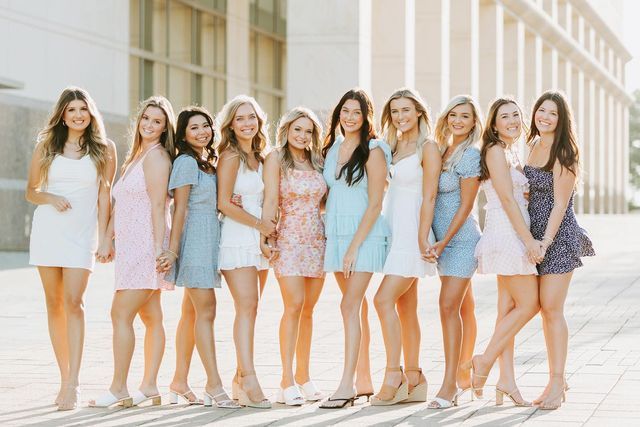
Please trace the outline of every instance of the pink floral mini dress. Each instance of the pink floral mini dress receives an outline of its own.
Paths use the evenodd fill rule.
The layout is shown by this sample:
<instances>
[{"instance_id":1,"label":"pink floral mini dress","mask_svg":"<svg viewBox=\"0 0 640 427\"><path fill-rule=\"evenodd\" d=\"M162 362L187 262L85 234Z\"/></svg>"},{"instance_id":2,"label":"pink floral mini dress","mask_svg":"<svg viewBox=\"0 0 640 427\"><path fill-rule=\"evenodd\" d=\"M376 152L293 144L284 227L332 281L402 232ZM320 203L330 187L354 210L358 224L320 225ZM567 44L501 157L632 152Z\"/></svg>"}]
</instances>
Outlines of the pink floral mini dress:
<instances>
[{"instance_id":1,"label":"pink floral mini dress","mask_svg":"<svg viewBox=\"0 0 640 427\"><path fill-rule=\"evenodd\" d=\"M127 170L114 186L113 190L115 223L115 290L136 289L161 289L170 290L174 288L173 284L164 280L164 273L160 274L156 272L156 261L151 211L151 202L148 194L143 167L143 161L149 152L162 146L158 144L151 148ZM168 244L169 228L169 206L170 200L167 192L165 211L165 248Z\"/></svg>"},{"instance_id":2,"label":"pink floral mini dress","mask_svg":"<svg viewBox=\"0 0 640 427\"><path fill-rule=\"evenodd\" d=\"M280 183L280 217L277 229L277 247L279 251L279 255L273 263L274 270L276 277L297 276L319 278L324 276L323 268L325 247L324 225L320 213L320 203L327 191L327 186L321 173L314 170L309 171L303 170L291 169L287 172L281 174Z\"/></svg>"}]
</instances>

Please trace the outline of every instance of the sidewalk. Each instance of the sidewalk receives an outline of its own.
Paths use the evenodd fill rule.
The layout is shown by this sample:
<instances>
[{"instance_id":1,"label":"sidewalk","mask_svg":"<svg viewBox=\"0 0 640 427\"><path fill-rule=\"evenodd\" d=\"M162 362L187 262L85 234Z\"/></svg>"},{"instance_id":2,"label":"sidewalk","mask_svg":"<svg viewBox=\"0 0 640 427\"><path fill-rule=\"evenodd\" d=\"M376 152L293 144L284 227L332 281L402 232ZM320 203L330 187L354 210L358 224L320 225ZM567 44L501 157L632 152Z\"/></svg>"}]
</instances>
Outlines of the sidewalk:
<instances>
[{"instance_id":1,"label":"sidewalk","mask_svg":"<svg viewBox=\"0 0 640 427\"><path fill-rule=\"evenodd\" d=\"M569 426L640 425L640 215L623 216L584 216L579 218L581 225L590 232L598 257L585 260L585 266L575 273L566 308L570 334L567 379L571 387L565 403L559 411L539 411L533 408L516 408L507 399L504 406L495 407L492 384L497 380L497 367L493 370L485 388L485 400L469 402L448 410L434 411L421 404L396 405L388 408L371 407L362 400L353 408L333 411L319 409L316 403L293 408L275 404L272 410L228 410L168 404L167 387L172 378L175 361L174 341L182 290L163 294L167 344L159 379L163 400L163 406L108 410L87 408L85 402L107 389L112 373L110 307L113 285L113 265L98 265L86 294L86 342L81 376L82 398L79 409L72 412L57 412L52 404L57 390L58 374L48 335L43 294L36 269L26 265L28 257L26 253L0 253L0 281L3 291L0 309L0 425L65 426L114 426L119 425L194 426L208 424L243 426L272 425L284 426L331 425L518 425ZM322 390L330 392L337 386L342 369L343 337L339 307L340 293L333 278L328 277L316 311L311 365L312 377ZM266 394L274 400L280 378L278 327L282 306L276 279L271 272L257 321L255 350L257 373ZM429 399L436 394L443 374L444 360L437 302L440 284L436 277L422 280L419 307L422 330L421 363L429 384ZM548 369L539 315L523 329L516 339L516 371L520 388L525 398L534 399L546 385ZM228 290L224 287L217 294L216 344L221 375L228 391L235 367L235 356L232 339L233 305ZM494 276L477 276L473 281L478 322L477 352L485 348L494 326L496 289ZM370 310L372 375L376 389L381 385L385 363L384 348L376 313ZM130 374L130 391L134 390L142 375L142 324L136 320L137 343ZM195 353L192 366L191 386L201 396L206 376ZM375 275L368 293L372 298L381 278Z\"/></svg>"}]
</instances>

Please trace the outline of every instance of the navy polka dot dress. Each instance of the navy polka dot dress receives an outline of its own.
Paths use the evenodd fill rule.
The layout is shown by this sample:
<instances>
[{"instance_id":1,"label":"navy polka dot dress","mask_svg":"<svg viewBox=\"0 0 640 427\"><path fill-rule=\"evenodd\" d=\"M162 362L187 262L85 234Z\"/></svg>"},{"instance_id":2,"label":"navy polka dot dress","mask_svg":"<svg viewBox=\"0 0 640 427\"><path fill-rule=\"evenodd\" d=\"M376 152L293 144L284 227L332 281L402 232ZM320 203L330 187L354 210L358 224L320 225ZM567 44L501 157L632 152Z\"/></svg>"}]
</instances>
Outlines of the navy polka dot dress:
<instances>
[{"instance_id":1,"label":"navy polka dot dress","mask_svg":"<svg viewBox=\"0 0 640 427\"><path fill-rule=\"evenodd\" d=\"M539 275L568 273L583 265L580 258L587 256L594 256L595 252L586 231L579 226L573 210L574 195L572 193L566 212L552 244L548 248L542 262L536 266ZM553 182L553 172L530 166L525 164L524 172L529 181L530 188L528 209L531 220L531 233L535 239L542 241L554 203Z\"/></svg>"}]
</instances>

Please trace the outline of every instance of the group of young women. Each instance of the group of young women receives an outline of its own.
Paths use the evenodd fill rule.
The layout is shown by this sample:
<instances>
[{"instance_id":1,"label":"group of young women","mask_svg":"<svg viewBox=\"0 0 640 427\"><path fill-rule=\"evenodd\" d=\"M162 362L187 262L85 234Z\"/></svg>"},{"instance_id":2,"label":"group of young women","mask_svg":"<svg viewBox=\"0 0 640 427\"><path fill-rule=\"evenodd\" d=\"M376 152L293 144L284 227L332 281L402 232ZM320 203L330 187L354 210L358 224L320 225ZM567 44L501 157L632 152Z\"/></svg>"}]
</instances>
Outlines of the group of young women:
<instances>
[{"instance_id":1,"label":"group of young women","mask_svg":"<svg viewBox=\"0 0 640 427\"><path fill-rule=\"evenodd\" d=\"M186 106L175 119L170 101L157 95L144 101L137 116L130 149L115 185L116 152L93 100L85 90L73 87L63 90L46 127L40 132L30 168L26 199L38 206L33 217L30 263L38 267L45 292L50 335L62 380L56 403L61 411L77 407L84 330L83 294L95 262L115 262L115 291L112 306L114 373L110 389L88 404L97 407L162 403L157 378L166 342L159 291L184 287L181 317L176 332L176 371L170 386L170 400L223 408L270 408L254 369L254 333L258 304L271 266L278 280L284 306L279 332L282 375L277 401L291 406L324 399L309 375L313 310L322 290L325 273L333 272L340 289L345 342L343 374L337 389L319 407L339 409L364 396L374 405L427 401L427 382L418 360L421 334L417 308L420 278L438 273L442 282L439 302L445 358L444 380L429 409L451 408L465 390L480 398L489 370L499 358L500 376L495 388L497 405L507 396L517 405L532 405L520 396L514 375L514 335L541 310L551 375L546 389L533 403L544 409L558 409L568 388L564 375L568 340L563 308L573 270L581 265L580 257L594 254L590 240L576 222L572 202L579 171L579 156L570 108L563 94L549 90L536 101L528 131L518 102L506 97L493 101L484 127L476 101L465 95L453 97L433 127L428 108L416 91L404 88L393 93L383 107L379 139L371 100L362 89L348 90L333 109L323 140L320 120L308 108L296 107L279 120L275 146L269 150L265 113L252 97L236 96L214 118L204 107ZM213 327L216 311L215 289L221 287L221 272L235 302L234 338L237 368L229 397L218 372ZM475 272L498 275L498 318L493 335L483 354L473 355L476 333L471 279ZM370 372L368 306L365 293L374 272L385 274L373 300L381 324L387 360L382 388L375 396ZM144 374L139 389L130 395L126 381L135 345L133 322L137 314L145 325ZM189 388L188 373L195 346L208 376L202 400ZM472 210L480 186L487 198L484 234ZM524 166L518 157L517 142L525 135L531 152Z\"/></svg>"}]
</instances>

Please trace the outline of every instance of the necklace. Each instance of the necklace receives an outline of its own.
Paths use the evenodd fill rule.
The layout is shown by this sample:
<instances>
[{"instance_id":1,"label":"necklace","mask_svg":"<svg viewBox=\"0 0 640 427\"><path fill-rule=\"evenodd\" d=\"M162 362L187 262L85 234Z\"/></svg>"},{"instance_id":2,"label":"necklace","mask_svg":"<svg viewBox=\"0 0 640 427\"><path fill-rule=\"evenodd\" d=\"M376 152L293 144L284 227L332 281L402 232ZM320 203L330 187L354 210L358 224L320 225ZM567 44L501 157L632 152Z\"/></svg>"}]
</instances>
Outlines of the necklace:
<instances>
[{"instance_id":1,"label":"necklace","mask_svg":"<svg viewBox=\"0 0 640 427\"><path fill-rule=\"evenodd\" d=\"M305 158L301 160L296 159L296 157L292 155L293 156L291 156L294 162L299 164L303 164L307 163L308 159L306 158Z\"/></svg>"}]
</instances>

